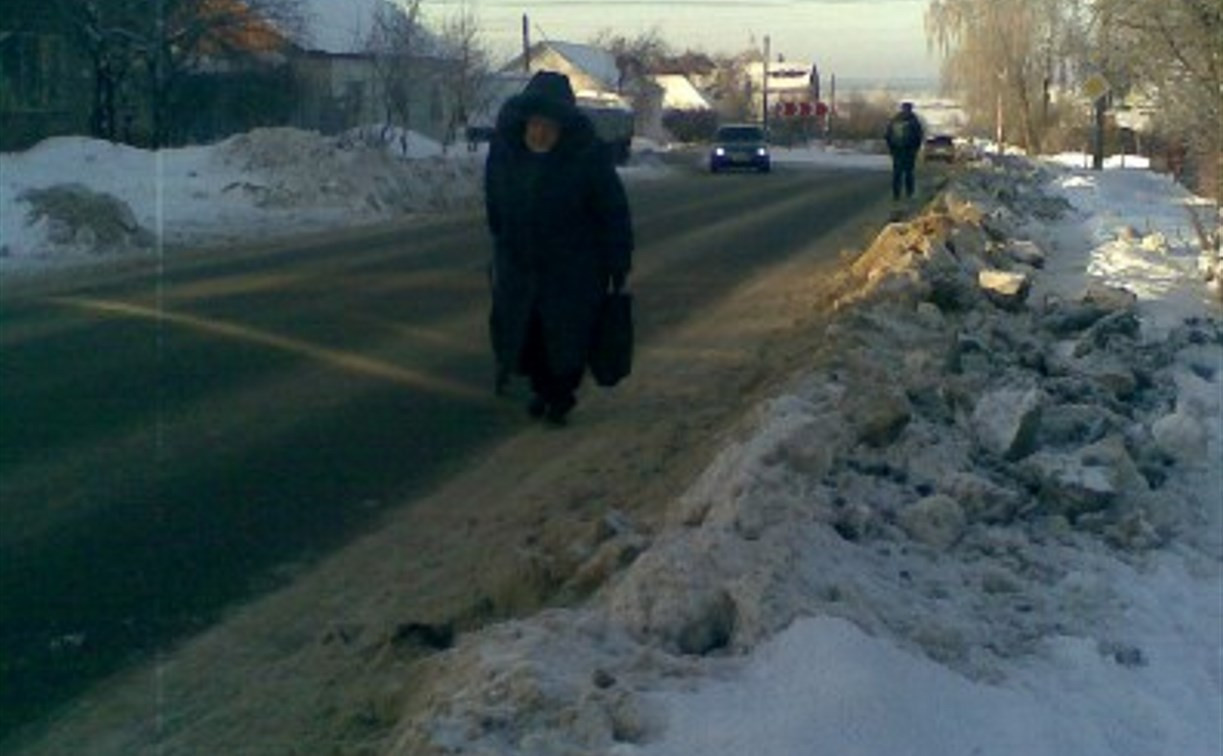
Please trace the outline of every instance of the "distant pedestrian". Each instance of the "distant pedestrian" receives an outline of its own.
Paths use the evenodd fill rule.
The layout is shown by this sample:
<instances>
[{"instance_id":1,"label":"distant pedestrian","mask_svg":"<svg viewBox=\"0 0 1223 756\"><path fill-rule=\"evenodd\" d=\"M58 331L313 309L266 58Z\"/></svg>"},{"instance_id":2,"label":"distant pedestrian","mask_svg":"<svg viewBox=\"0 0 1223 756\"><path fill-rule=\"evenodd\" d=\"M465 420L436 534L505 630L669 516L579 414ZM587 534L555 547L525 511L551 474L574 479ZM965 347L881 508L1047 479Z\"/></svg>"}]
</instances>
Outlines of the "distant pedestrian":
<instances>
[{"instance_id":1,"label":"distant pedestrian","mask_svg":"<svg viewBox=\"0 0 1223 756\"><path fill-rule=\"evenodd\" d=\"M903 102L900 111L890 119L885 132L885 140L892 158L893 169L892 182L892 199L898 202L901 198L902 189L906 198L911 198L915 190L915 172L916 158L924 140L924 133L922 125L914 112L912 102Z\"/></svg>"},{"instance_id":2,"label":"distant pedestrian","mask_svg":"<svg viewBox=\"0 0 1223 756\"><path fill-rule=\"evenodd\" d=\"M529 414L561 424L576 403L576 391L583 377L595 324L607 290L621 290L631 266L633 239L629 207L623 186L589 119L579 111L568 77L558 73L541 71L533 76L522 93L507 101L499 113L486 164L485 195L488 226L493 237L491 337L498 366L498 390L511 372L527 375L532 386Z\"/></svg>"}]
</instances>

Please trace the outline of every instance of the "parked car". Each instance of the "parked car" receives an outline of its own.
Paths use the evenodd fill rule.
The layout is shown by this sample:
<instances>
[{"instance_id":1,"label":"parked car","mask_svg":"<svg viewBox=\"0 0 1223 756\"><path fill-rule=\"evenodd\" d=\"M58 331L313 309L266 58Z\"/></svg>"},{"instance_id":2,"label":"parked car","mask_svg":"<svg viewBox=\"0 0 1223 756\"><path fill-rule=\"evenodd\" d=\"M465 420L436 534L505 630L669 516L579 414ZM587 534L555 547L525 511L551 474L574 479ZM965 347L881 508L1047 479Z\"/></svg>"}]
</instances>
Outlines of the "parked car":
<instances>
[{"instance_id":1,"label":"parked car","mask_svg":"<svg viewBox=\"0 0 1223 756\"><path fill-rule=\"evenodd\" d=\"M745 168L767 173L771 170L771 160L765 131L761 126L753 124L726 124L717 129L709 157L709 167L712 174L727 169Z\"/></svg>"},{"instance_id":2,"label":"parked car","mask_svg":"<svg viewBox=\"0 0 1223 756\"><path fill-rule=\"evenodd\" d=\"M924 157L927 162L935 161L954 162L956 158L956 149L953 138L948 135L935 135L925 139L924 152Z\"/></svg>"}]
</instances>

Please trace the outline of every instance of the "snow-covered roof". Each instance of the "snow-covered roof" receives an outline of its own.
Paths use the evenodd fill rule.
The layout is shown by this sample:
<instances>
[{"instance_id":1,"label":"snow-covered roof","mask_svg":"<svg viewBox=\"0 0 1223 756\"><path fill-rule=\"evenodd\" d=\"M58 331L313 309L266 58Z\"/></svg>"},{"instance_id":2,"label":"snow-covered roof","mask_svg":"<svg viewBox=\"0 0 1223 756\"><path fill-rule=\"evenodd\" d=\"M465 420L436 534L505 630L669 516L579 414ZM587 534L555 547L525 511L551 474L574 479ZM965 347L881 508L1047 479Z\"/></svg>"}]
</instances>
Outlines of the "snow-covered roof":
<instances>
[{"instance_id":1,"label":"snow-covered roof","mask_svg":"<svg viewBox=\"0 0 1223 756\"><path fill-rule=\"evenodd\" d=\"M552 49L586 73L602 82L607 90L616 91L620 74L614 57L610 52L594 46L567 42L548 41L544 44Z\"/></svg>"},{"instance_id":2,"label":"snow-covered roof","mask_svg":"<svg viewBox=\"0 0 1223 756\"><path fill-rule=\"evenodd\" d=\"M769 63L769 92L804 91L809 90L811 85L811 74L814 69L814 63L801 61L774 61ZM763 64L757 61L747 64L747 73L753 82L760 82L763 78Z\"/></svg>"},{"instance_id":3,"label":"snow-covered roof","mask_svg":"<svg viewBox=\"0 0 1223 756\"><path fill-rule=\"evenodd\" d=\"M302 38L293 40L307 50L340 55L365 52L368 39L380 9L388 8L402 9L402 4L396 0L301 0L304 19L304 31Z\"/></svg>"},{"instance_id":4,"label":"snow-covered roof","mask_svg":"<svg viewBox=\"0 0 1223 756\"><path fill-rule=\"evenodd\" d=\"M652 76L653 81L663 90L663 105L664 109L683 110L710 110L711 106L708 100L692 83L686 76L677 74L664 74Z\"/></svg>"}]
</instances>

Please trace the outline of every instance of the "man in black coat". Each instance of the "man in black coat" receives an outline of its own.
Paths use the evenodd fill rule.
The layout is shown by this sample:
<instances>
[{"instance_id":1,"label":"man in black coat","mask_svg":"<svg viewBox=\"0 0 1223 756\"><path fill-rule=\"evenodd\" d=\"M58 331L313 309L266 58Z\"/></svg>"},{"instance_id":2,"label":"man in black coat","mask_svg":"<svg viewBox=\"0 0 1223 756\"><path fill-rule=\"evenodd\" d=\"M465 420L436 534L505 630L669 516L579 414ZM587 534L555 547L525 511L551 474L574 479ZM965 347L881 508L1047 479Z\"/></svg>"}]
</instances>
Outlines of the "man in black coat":
<instances>
[{"instance_id":1,"label":"man in black coat","mask_svg":"<svg viewBox=\"0 0 1223 756\"><path fill-rule=\"evenodd\" d=\"M485 190L487 221L493 238L491 338L499 367L529 376L533 395L529 407L530 414L561 424L576 402L575 392L583 377L595 322L606 291L623 287L631 265L633 239L628 200L613 163L588 118L579 111L567 76L551 72L536 73L522 92L506 102L499 114L486 165Z\"/></svg>"},{"instance_id":2,"label":"man in black coat","mask_svg":"<svg viewBox=\"0 0 1223 756\"><path fill-rule=\"evenodd\" d=\"M893 200L901 200L902 183L906 198L912 198L915 188L915 170L916 158L924 140L924 130L913 110L912 102L903 102L899 112L889 121L885 134L885 140L891 154L893 166L892 190Z\"/></svg>"}]
</instances>

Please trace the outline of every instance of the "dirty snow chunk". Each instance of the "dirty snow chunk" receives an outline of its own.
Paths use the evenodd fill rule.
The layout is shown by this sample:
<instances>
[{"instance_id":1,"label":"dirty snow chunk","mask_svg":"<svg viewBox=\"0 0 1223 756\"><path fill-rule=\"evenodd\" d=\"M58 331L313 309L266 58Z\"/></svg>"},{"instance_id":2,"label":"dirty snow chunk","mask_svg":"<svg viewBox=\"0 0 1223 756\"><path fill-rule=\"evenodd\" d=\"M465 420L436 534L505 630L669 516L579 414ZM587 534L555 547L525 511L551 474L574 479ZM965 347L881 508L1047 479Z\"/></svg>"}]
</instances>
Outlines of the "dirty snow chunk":
<instances>
[{"instance_id":1,"label":"dirty snow chunk","mask_svg":"<svg viewBox=\"0 0 1223 756\"><path fill-rule=\"evenodd\" d=\"M1031 286L1030 277L1025 274L998 270L980 270L978 274L978 283L990 301L1004 309L1013 310L1019 309L1026 300Z\"/></svg>"},{"instance_id":2,"label":"dirty snow chunk","mask_svg":"<svg viewBox=\"0 0 1223 756\"><path fill-rule=\"evenodd\" d=\"M1158 419L1152 424L1151 431L1159 449L1177 461L1184 463L1195 463L1204 459L1207 453L1208 437L1203 425L1196 417L1178 412L1174 412Z\"/></svg>"},{"instance_id":3,"label":"dirty snow chunk","mask_svg":"<svg viewBox=\"0 0 1223 756\"><path fill-rule=\"evenodd\" d=\"M1036 268L1044 268L1047 258L1047 253L1036 243L1029 240L1014 240L1007 245L1006 252L1010 258L1017 262Z\"/></svg>"},{"instance_id":4,"label":"dirty snow chunk","mask_svg":"<svg viewBox=\"0 0 1223 756\"><path fill-rule=\"evenodd\" d=\"M1066 336L1083 331L1107 315L1108 311L1097 305L1080 302L1065 302L1054 299L1045 303L1041 321L1042 328L1055 335Z\"/></svg>"},{"instance_id":5,"label":"dirty snow chunk","mask_svg":"<svg viewBox=\"0 0 1223 756\"><path fill-rule=\"evenodd\" d=\"M1023 500L1020 493L1002 487L981 476L961 471L948 476L939 481L939 488L960 506L966 518L971 521L993 523L1010 522L1019 510Z\"/></svg>"},{"instance_id":6,"label":"dirty snow chunk","mask_svg":"<svg viewBox=\"0 0 1223 756\"><path fill-rule=\"evenodd\" d=\"M1024 470L1034 476L1039 485L1042 507L1047 513L1071 516L1104 509L1114 502L1118 491L1106 468L1084 465L1081 460L1072 455L1060 455L1041 452L1030 456L1023 464Z\"/></svg>"},{"instance_id":7,"label":"dirty snow chunk","mask_svg":"<svg viewBox=\"0 0 1223 756\"><path fill-rule=\"evenodd\" d=\"M1022 462L1022 469L1035 477L1040 489L1042 506L1050 513L1074 517L1107 509L1117 503L1124 497L1139 497L1150 489L1119 436L1111 436L1069 455L1057 455L1041 451Z\"/></svg>"},{"instance_id":8,"label":"dirty snow chunk","mask_svg":"<svg viewBox=\"0 0 1223 756\"><path fill-rule=\"evenodd\" d=\"M940 494L926 497L900 512L898 519L902 529L915 540L939 550L944 550L952 546L963 535L966 525L966 517L963 509L956 500L946 495Z\"/></svg>"},{"instance_id":9,"label":"dirty snow chunk","mask_svg":"<svg viewBox=\"0 0 1223 756\"><path fill-rule=\"evenodd\" d=\"M1098 306L1113 312L1132 310L1137 304L1137 296L1132 292L1122 287L1111 286L1095 282L1089 283L1080 300L1085 304Z\"/></svg>"},{"instance_id":10,"label":"dirty snow chunk","mask_svg":"<svg viewBox=\"0 0 1223 756\"><path fill-rule=\"evenodd\" d=\"M876 390L867 391L859 395L862 401L854 401L847 406L847 419L856 429L857 440L874 447L882 447L893 443L912 419L912 407L907 398L898 391L875 387Z\"/></svg>"},{"instance_id":11,"label":"dirty snow chunk","mask_svg":"<svg viewBox=\"0 0 1223 756\"><path fill-rule=\"evenodd\" d=\"M710 555L685 553L671 549L651 550L637 560L635 568L617 588L611 598L610 614L618 623L640 640L652 639L669 652L700 655L729 645L735 622L735 604L726 589L718 584L719 569Z\"/></svg>"},{"instance_id":12,"label":"dirty snow chunk","mask_svg":"<svg viewBox=\"0 0 1223 756\"><path fill-rule=\"evenodd\" d=\"M107 253L138 247L149 247L152 242L152 235L138 224L130 207L124 202L110 195L96 192L79 183L55 185L44 189L29 189L18 197L30 205L28 219L31 224L42 222L46 224L48 242L55 247L77 248L96 253Z\"/></svg>"},{"instance_id":13,"label":"dirty snow chunk","mask_svg":"<svg viewBox=\"0 0 1223 756\"><path fill-rule=\"evenodd\" d=\"M607 753L615 743L641 743L662 728L662 724L630 689L632 675L626 658L637 657L644 666L667 663L667 659L654 659L613 628L591 615L551 610L527 622L513 622L465 637L458 646L443 657L454 685L427 703L428 717L402 722L387 753L410 754L446 752L555 754L572 753ZM622 670L611 676L608 670Z\"/></svg>"},{"instance_id":14,"label":"dirty snow chunk","mask_svg":"<svg viewBox=\"0 0 1223 756\"><path fill-rule=\"evenodd\" d=\"M1041 448L1079 448L1085 444L1093 443L1112 433L1121 432L1127 425L1126 419L1105 407L1086 403L1060 404L1042 413L1037 445Z\"/></svg>"},{"instance_id":15,"label":"dirty snow chunk","mask_svg":"<svg viewBox=\"0 0 1223 756\"><path fill-rule=\"evenodd\" d=\"M1002 389L988 393L979 400L973 412L972 425L977 442L984 449L1007 460L1019 459L1032 452L1039 426L1044 396L1038 388L1023 389Z\"/></svg>"}]
</instances>

